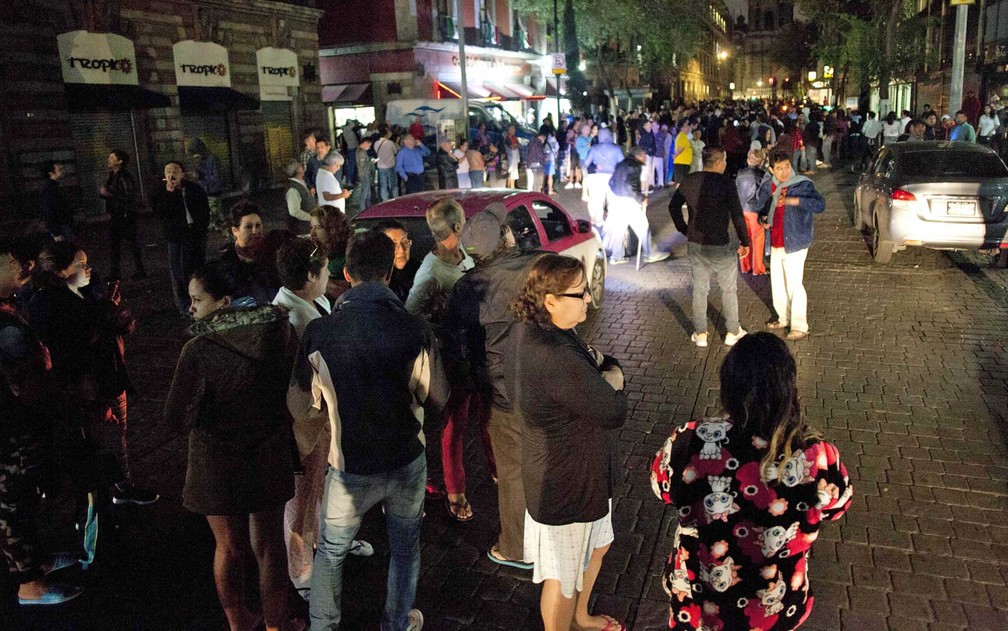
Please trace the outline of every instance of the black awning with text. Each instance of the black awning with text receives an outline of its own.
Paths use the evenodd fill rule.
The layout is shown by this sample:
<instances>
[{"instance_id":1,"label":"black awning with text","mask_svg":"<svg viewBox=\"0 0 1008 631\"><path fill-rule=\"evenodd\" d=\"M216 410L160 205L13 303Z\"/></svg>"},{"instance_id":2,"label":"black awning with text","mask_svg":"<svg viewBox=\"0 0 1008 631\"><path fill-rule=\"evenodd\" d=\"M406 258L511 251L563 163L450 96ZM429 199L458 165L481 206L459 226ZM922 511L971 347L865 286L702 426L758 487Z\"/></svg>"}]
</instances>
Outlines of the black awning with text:
<instances>
[{"instance_id":1,"label":"black awning with text","mask_svg":"<svg viewBox=\"0 0 1008 631\"><path fill-rule=\"evenodd\" d=\"M248 96L231 88L221 87L206 87L178 86L180 106L183 110L202 112L225 112L243 110L257 110L260 106L259 100Z\"/></svg>"},{"instance_id":2,"label":"black awning with text","mask_svg":"<svg viewBox=\"0 0 1008 631\"><path fill-rule=\"evenodd\" d=\"M65 86L68 109L78 111L123 111L169 107L171 103L170 98L166 95L134 85L122 85L67 83Z\"/></svg>"}]
</instances>

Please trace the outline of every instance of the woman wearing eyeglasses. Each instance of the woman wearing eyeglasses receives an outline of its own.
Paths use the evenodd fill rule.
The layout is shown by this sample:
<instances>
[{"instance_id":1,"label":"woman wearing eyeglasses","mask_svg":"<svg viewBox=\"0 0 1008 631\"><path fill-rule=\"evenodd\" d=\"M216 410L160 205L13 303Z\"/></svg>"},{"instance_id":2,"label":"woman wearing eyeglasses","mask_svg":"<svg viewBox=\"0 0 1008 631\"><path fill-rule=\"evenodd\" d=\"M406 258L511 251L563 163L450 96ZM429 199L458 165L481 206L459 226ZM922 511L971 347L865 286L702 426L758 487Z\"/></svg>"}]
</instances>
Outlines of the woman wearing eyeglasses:
<instances>
[{"instance_id":1,"label":"woman wearing eyeglasses","mask_svg":"<svg viewBox=\"0 0 1008 631\"><path fill-rule=\"evenodd\" d=\"M294 493L291 427L286 404L286 391L297 347L297 337L284 310L271 304L250 308L234 307L236 285L225 266L211 262L195 272L189 282L190 312L196 321L188 330L193 337L181 351L165 407L165 419L188 434L188 462L182 504L192 512L206 516L216 542L213 569L218 595L232 630L249 629L264 621L267 629L279 629L285 618L287 595L287 559L283 535L284 506ZM258 567L261 614L253 610L243 586L248 551L253 553Z\"/></svg>"},{"instance_id":2,"label":"woman wearing eyeglasses","mask_svg":"<svg viewBox=\"0 0 1008 631\"><path fill-rule=\"evenodd\" d=\"M568 631L573 620L580 629L623 631L624 625L607 615L592 616L588 611L590 596L604 556L613 540L611 500L619 469L615 430L623 425L627 411L623 373L617 361L584 344L574 327L584 321L591 298L588 281L580 260L550 253L539 258L529 271L524 290L511 306L515 319L515 351L507 369L514 392L514 403L522 418L522 474L527 506L523 556L534 563L534 583L544 583L540 605L546 631Z\"/></svg>"}]
</instances>

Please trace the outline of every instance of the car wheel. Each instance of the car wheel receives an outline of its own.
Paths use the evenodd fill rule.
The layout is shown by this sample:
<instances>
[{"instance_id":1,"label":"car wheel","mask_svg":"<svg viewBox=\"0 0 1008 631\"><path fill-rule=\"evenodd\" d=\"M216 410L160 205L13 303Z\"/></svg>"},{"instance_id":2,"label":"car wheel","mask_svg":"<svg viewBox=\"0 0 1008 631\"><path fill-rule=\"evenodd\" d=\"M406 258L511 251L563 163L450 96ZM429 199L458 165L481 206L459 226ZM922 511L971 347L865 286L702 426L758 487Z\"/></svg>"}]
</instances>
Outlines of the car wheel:
<instances>
[{"instance_id":1,"label":"car wheel","mask_svg":"<svg viewBox=\"0 0 1008 631\"><path fill-rule=\"evenodd\" d=\"M591 293L592 301L589 306L589 310L596 311L600 309L604 299L605 289L605 267L604 260L600 257L596 257L592 272L590 289Z\"/></svg>"},{"instance_id":2,"label":"car wheel","mask_svg":"<svg viewBox=\"0 0 1008 631\"><path fill-rule=\"evenodd\" d=\"M875 262L884 264L890 262L895 250L895 244L891 241L883 239L881 230L879 224L877 213L873 213L873 219L871 249L871 253Z\"/></svg>"}]
</instances>

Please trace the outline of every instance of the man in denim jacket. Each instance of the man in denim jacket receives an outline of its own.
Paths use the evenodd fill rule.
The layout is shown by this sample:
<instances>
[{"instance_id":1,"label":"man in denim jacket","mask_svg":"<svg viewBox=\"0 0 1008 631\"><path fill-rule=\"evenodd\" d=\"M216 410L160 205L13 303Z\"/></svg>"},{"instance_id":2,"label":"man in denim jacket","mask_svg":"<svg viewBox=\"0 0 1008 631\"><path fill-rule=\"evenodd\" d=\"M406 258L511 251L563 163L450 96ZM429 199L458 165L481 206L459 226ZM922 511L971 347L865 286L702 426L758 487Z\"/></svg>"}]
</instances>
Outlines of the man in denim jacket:
<instances>
[{"instance_id":1,"label":"man in denim jacket","mask_svg":"<svg viewBox=\"0 0 1008 631\"><path fill-rule=\"evenodd\" d=\"M809 178L795 174L791 165L789 151L780 147L770 152L770 165L773 177L760 187L756 207L760 209L760 222L771 231L771 252L770 273L773 304L779 318L767 324L769 329L782 329L791 327L786 339L795 340L807 337L809 330L807 319L807 294L803 284L804 263L813 238L813 215L825 211L825 201Z\"/></svg>"}]
</instances>

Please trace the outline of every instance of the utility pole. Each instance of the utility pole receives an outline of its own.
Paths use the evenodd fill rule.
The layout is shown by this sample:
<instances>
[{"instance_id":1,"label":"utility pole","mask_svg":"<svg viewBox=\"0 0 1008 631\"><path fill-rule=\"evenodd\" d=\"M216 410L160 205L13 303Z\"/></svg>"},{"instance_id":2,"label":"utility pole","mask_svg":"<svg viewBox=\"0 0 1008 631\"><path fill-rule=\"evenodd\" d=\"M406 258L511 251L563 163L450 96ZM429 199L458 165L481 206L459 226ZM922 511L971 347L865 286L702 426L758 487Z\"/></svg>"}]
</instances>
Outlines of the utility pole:
<instances>
[{"instance_id":1,"label":"utility pole","mask_svg":"<svg viewBox=\"0 0 1008 631\"><path fill-rule=\"evenodd\" d=\"M558 7L558 0L553 0L554 24L554 53L560 53L559 32ZM557 129L559 129L561 113L560 96L560 91L562 75L557 74L556 79L557 91L556 89L557 111L557 118L555 122Z\"/></svg>"},{"instance_id":2,"label":"utility pole","mask_svg":"<svg viewBox=\"0 0 1008 631\"><path fill-rule=\"evenodd\" d=\"M467 139L470 135L469 108L466 67L464 19L463 18L461 0L455 0L454 4L455 12L459 27L455 32L458 36L459 52L459 63L461 79L461 94L462 112L464 124L464 134Z\"/></svg>"},{"instance_id":3,"label":"utility pole","mask_svg":"<svg viewBox=\"0 0 1008 631\"><path fill-rule=\"evenodd\" d=\"M968 15L969 5L973 4L974 0L950 0L950 5L956 6L956 17L952 72L950 91L950 112L953 113L961 109L963 97L964 63L966 44Z\"/></svg>"}]
</instances>

